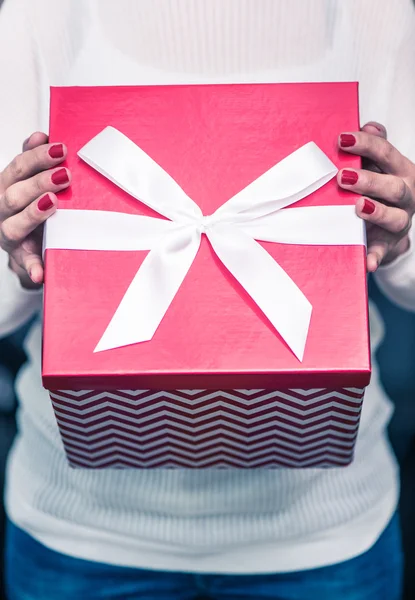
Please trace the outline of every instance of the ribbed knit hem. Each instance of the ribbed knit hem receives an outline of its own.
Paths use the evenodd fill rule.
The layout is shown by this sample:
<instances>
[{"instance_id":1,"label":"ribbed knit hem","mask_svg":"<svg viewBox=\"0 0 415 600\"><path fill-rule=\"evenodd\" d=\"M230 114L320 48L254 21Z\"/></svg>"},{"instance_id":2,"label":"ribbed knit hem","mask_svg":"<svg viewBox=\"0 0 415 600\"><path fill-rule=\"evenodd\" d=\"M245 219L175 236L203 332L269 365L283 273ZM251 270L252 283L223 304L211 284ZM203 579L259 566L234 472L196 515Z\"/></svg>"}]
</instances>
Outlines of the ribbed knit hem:
<instances>
[{"instance_id":1,"label":"ribbed knit hem","mask_svg":"<svg viewBox=\"0 0 415 600\"><path fill-rule=\"evenodd\" d=\"M42 544L54 551L81 559L115 565L154 570L199 573L248 574L280 573L306 570L340 563L360 555L369 550L376 542L388 524L396 510L399 496L398 485L394 485L380 503L351 521L339 526L302 539L286 540L224 549L197 551L192 547L172 548L164 545L147 542L140 544L139 540L130 541L124 536L59 520L51 516L36 512L19 498L10 493L7 501L9 517L13 522Z\"/></svg>"}]
</instances>

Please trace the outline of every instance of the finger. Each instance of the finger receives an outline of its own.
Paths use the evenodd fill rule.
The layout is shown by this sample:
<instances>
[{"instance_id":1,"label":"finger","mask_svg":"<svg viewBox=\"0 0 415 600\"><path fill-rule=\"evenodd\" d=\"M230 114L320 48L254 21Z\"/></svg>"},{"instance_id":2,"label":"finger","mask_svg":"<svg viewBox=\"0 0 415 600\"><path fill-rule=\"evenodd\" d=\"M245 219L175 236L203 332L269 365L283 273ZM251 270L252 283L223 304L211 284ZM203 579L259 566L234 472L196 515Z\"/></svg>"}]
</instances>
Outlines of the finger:
<instances>
[{"instance_id":1,"label":"finger","mask_svg":"<svg viewBox=\"0 0 415 600\"><path fill-rule=\"evenodd\" d=\"M37 289L43 282L44 273L43 266L43 262L40 255L35 253L26 251L21 247L9 255L9 268L17 274L20 279L23 274L34 284L33 289ZM33 287L28 285L25 281L25 287Z\"/></svg>"},{"instance_id":2,"label":"finger","mask_svg":"<svg viewBox=\"0 0 415 600\"><path fill-rule=\"evenodd\" d=\"M41 257L37 255L33 254L29 254L24 257L23 262L23 266L33 283L38 284L43 283L44 276L44 272L43 263Z\"/></svg>"},{"instance_id":3,"label":"finger","mask_svg":"<svg viewBox=\"0 0 415 600\"><path fill-rule=\"evenodd\" d=\"M373 162L368 159L362 158L362 168L365 170L377 173L383 173L383 171Z\"/></svg>"},{"instance_id":4,"label":"finger","mask_svg":"<svg viewBox=\"0 0 415 600\"><path fill-rule=\"evenodd\" d=\"M33 149L41 145L48 143L48 137L45 133L41 132L35 132L28 137L23 143L23 149L22 147L23 152Z\"/></svg>"},{"instance_id":5,"label":"finger","mask_svg":"<svg viewBox=\"0 0 415 600\"><path fill-rule=\"evenodd\" d=\"M387 206L381 203L368 198L362 197L356 202L356 212L358 216L367 222L382 228L386 231L391 233L404 235L408 232L411 223L411 219L409 215L406 211L399 208Z\"/></svg>"},{"instance_id":6,"label":"finger","mask_svg":"<svg viewBox=\"0 0 415 600\"><path fill-rule=\"evenodd\" d=\"M340 187L352 191L361 195L374 197L380 199L397 206L404 207L410 204L412 200L411 192L403 179L395 176L377 173L372 171L355 169L342 169L337 176L337 180Z\"/></svg>"},{"instance_id":7,"label":"finger","mask_svg":"<svg viewBox=\"0 0 415 600\"><path fill-rule=\"evenodd\" d=\"M66 158L67 150L63 144L50 144L42 145L26 151L14 158L12 162L8 165L0 175L0 192L4 192L9 187L19 181L23 181L40 172L53 167L60 163Z\"/></svg>"},{"instance_id":8,"label":"finger","mask_svg":"<svg viewBox=\"0 0 415 600\"><path fill-rule=\"evenodd\" d=\"M371 122L366 123L361 129L363 132L387 139L387 131L383 124L373 121L369 121Z\"/></svg>"},{"instance_id":9,"label":"finger","mask_svg":"<svg viewBox=\"0 0 415 600\"><path fill-rule=\"evenodd\" d=\"M375 272L381 264L386 256L388 252L389 247L386 242L382 243L380 242L369 246L367 254L367 271L371 273Z\"/></svg>"},{"instance_id":10,"label":"finger","mask_svg":"<svg viewBox=\"0 0 415 600\"><path fill-rule=\"evenodd\" d=\"M42 284L44 276L43 262L40 255L32 253L23 253L22 258L22 266L34 284Z\"/></svg>"},{"instance_id":11,"label":"finger","mask_svg":"<svg viewBox=\"0 0 415 600\"><path fill-rule=\"evenodd\" d=\"M411 163L391 144L384 138L361 131L362 132L342 133L339 137L338 144L341 149L346 152L364 157L374 162L386 173L392 174L403 177L410 171Z\"/></svg>"},{"instance_id":12,"label":"finger","mask_svg":"<svg viewBox=\"0 0 415 600\"><path fill-rule=\"evenodd\" d=\"M4 249L9 252L17 247L38 227L43 223L56 211L57 199L54 194L49 193L38 198L36 202L32 202L26 209L19 213L14 215L3 221L0 227L0 246Z\"/></svg>"},{"instance_id":13,"label":"finger","mask_svg":"<svg viewBox=\"0 0 415 600\"><path fill-rule=\"evenodd\" d=\"M0 220L4 220L21 211L38 197L48 192L57 192L69 186L71 181L71 175L68 169L61 167L53 170L47 170L32 177L24 181L20 181L9 187L0 199Z\"/></svg>"},{"instance_id":14,"label":"finger","mask_svg":"<svg viewBox=\"0 0 415 600\"><path fill-rule=\"evenodd\" d=\"M376 122L367 122L361 129L361 131L387 139L387 135L386 128L382 125ZM369 170L375 172L382 173L381 169L372 161L363 157L362 162L362 169Z\"/></svg>"}]
</instances>

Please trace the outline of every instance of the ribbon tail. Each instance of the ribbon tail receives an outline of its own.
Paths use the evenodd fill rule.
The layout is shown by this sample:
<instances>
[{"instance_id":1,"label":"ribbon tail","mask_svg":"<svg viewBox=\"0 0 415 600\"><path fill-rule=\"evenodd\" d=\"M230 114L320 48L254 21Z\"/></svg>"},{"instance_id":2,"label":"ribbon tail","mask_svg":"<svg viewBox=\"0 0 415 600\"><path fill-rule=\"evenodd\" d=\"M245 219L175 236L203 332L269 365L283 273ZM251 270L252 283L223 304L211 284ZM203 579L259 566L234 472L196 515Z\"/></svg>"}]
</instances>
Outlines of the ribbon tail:
<instances>
[{"instance_id":1,"label":"ribbon tail","mask_svg":"<svg viewBox=\"0 0 415 600\"><path fill-rule=\"evenodd\" d=\"M208 237L217 256L251 297L278 332L298 359L302 361L304 353L312 310L311 304L290 277L260 245L253 239L236 227L224 225L217 225L207 231Z\"/></svg>"},{"instance_id":2,"label":"ribbon tail","mask_svg":"<svg viewBox=\"0 0 415 600\"><path fill-rule=\"evenodd\" d=\"M192 226L185 226L166 235L147 255L119 305L112 319L93 352L97 352L151 340L154 334L167 311L189 270L199 249L201 236L196 227Z\"/></svg>"}]
</instances>

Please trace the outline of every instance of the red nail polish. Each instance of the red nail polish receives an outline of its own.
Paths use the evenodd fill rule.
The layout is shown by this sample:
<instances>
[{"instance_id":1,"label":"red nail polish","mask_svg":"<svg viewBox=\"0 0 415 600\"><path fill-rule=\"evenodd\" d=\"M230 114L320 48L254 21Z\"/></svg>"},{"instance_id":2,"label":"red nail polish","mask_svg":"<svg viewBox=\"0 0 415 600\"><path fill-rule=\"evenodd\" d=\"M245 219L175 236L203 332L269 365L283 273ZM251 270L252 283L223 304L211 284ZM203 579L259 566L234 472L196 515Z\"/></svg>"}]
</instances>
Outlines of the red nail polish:
<instances>
[{"instance_id":1,"label":"red nail polish","mask_svg":"<svg viewBox=\"0 0 415 600\"><path fill-rule=\"evenodd\" d=\"M355 145L356 143L356 139L354 135L350 134L341 134L340 137L340 146L343 148L351 147Z\"/></svg>"},{"instance_id":2,"label":"red nail polish","mask_svg":"<svg viewBox=\"0 0 415 600\"><path fill-rule=\"evenodd\" d=\"M367 199L364 200L364 205L362 209L362 212L369 215L373 213L375 210L375 204L371 201Z\"/></svg>"},{"instance_id":3,"label":"red nail polish","mask_svg":"<svg viewBox=\"0 0 415 600\"><path fill-rule=\"evenodd\" d=\"M56 144L52 146L51 146L48 151L49 155L54 159L62 158L64 156L64 152L63 145L61 144Z\"/></svg>"},{"instance_id":4,"label":"red nail polish","mask_svg":"<svg viewBox=\"0 0 415 600\"><path fill-rule=\"evenodd\" d=\"M344 170L341 175L341 183L347 185L353 185L357 183L358 179L358 173L355 171L348 170Z\"/></svg>"},{"instance_id":5,"label":"red nail polish","mask_svg":"<svg viewBox=\"0 0 415 600\"><path fill-rule=\"evenodd\" d=\"M52 174L51 179L54 185L63 185L68 183L69 181L68 173L67 173L66 169L62 168Z\"/></svg>"},{"instance_id":6,"label":"red nail polish","mask_svg":"<svg viewBox=\"0 0 415 600\"><path fill-rule=\"evenodd\" d=\"M51 198L48 194L45 194L38 202L38 209L43 212L47 211L52 208L54 204Z\"/></svg>"}]
</instances>

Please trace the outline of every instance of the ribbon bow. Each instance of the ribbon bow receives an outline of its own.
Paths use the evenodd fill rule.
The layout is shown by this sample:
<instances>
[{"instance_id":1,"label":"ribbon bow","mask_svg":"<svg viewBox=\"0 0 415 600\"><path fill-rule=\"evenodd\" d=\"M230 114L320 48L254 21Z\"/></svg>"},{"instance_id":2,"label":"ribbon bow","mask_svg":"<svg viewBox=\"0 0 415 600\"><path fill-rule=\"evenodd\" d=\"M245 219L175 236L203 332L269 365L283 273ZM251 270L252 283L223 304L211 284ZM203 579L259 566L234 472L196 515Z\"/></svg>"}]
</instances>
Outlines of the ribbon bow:
<instances>
[{"instance_id":1,"label":"ribbon bow","mask_svg":"<svg viewBox=\"0 0 415 600\"><path fill-rule=\"evenodd\" d=\"M293 244L342 245L364 245L363 223L355 216L354 206L322 206L280 210L302 199L325 184L335 176L337 168L312 141L295 151L262 175L208 216L203 215L201 209L163 169L131 140L114 128L108 126L77 153L83 160L122 189L169 220L107 211L60 210L48 221L44 247L61 249L149 251L96 347L95 352L151 340L190 268L199 249L202 234L206 235L220 260L252 298L300 361L303 357L312 310L311 304L289 276L256 240Z\"/></svg>"}]
</instances>

